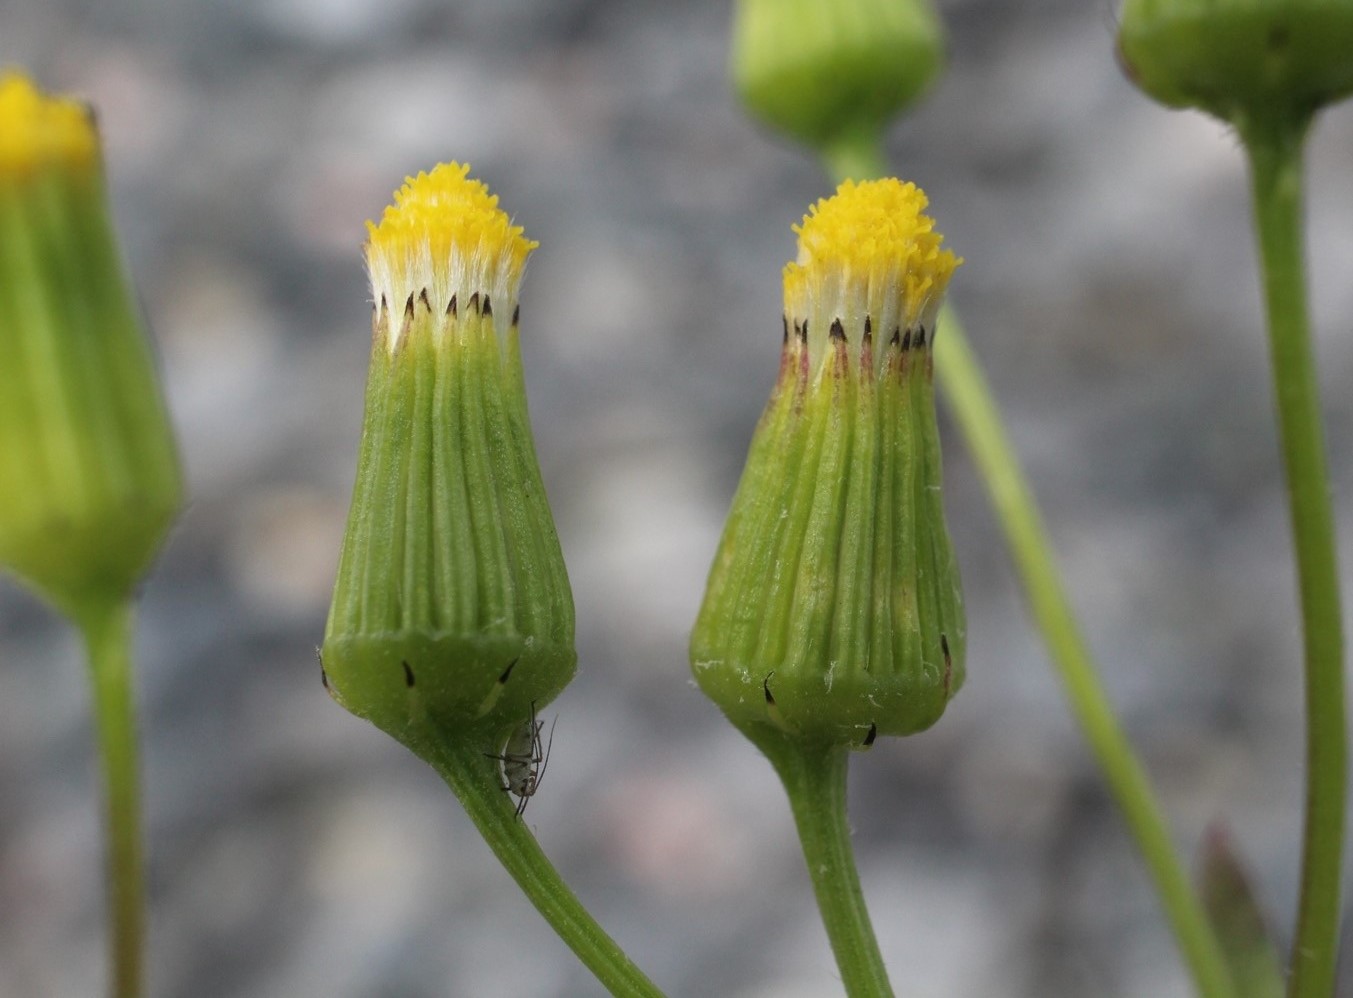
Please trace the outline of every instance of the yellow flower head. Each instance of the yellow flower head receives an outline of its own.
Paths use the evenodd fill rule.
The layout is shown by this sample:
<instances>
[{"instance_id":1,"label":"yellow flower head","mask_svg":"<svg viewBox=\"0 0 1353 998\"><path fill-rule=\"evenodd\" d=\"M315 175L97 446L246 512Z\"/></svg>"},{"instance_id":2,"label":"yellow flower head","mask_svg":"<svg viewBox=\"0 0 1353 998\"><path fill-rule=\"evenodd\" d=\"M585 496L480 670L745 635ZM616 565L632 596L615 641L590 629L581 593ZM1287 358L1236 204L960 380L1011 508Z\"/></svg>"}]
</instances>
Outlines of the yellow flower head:
<instances>
[{"instance_id":1,"label":"yellow flower head","mask_svg":"<svg viewBox=\"0 0 1353 998\"><path fill-rule=\"evenodd\" d=\"M439 314L464 306L475 296L490 309L509 312L515 307L520 279L527 257L539 244L525 237L481 181L468 178L469 166L451 162L406 179L378 223L368 222L367 262L375 303L396 315L416 300ZM394 349L400 323L391 321L390 347Z\"/></svg>"},{"instance_id":2,"label":"yellow flower head","mask_svg":"<svg viewBox=\"0 0 1353 998\"><path fill-rule=\"evenodd\" d=\"M923 213L929 201L916 185L888 178L864 182L844 181L832 197L819 200L794 230L798 235L798 258L784 267L784 300L787 320L798 326L808 322L809 355L819 356L832 322L840 321L848 336L869 327L875 335L920 330L932 333L936 313L954 269L964 261L942 246L943 237L935 231L933 219Z\"/></svg>"},{"instance_id":3,"label":"yellow flower head","mask_svg":"<svg viewBox=\"0 0 1353 998\"><path fill-rule=\"evenodd\" d=\"M99 155L98 137L89 109L81 103L67 98L49 97L40 92L29 78L16 70L0 74L0 180L7 177L24 178L42 168L53 166L91 167L97 163Z\"/></svg>"}]
</instances>

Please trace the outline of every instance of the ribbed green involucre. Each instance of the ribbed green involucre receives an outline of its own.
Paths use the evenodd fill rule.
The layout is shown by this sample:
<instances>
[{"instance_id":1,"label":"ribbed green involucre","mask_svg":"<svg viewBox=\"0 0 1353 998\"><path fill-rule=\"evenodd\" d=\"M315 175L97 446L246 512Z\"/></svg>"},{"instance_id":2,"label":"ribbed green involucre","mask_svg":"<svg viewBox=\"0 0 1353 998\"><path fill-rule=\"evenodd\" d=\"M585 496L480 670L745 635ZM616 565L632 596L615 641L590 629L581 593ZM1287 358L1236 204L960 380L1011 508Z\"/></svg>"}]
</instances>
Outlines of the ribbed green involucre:
<instances>
[{"instance_id":1,"label":"ribbed green involucre","mask_svg":"<svg viewBox=\"0 0 1353 998\"><path fill-rule=\"evenodd\" d=\"M855 329L835 321L824 358L809 358L809 339L798 323L786 337L779 381L755 434L692 637L691 660L699 686L740 726L761 724L835 744L867 744L878 734L904 735L931 726L964 679L965 623L958 571L942 512L940 454L934 414L931 348L934 330L893 328L877 348L867 316Z\"/></svg>"},{"instance_id":2,"label":"ribbed green involucre","mask_svg":"<svg viewBox=\"0 0 1353 998\"><path fill-rule=\"evenodd\" d=\"M151 355L123 274L107 210L101 170L55 167L25 174L0 173L0 561L69 614L78 614L86 605L127 597L146 571L181 503L181 484L175 445Z\"/></svg>"},{"instance_id":3,"label":"ribbed green involucre","mask_svg":"<svg viewBox=\"0 0 1353 998\"><path fill-rule=\"evenodd\" d=\"M1195 107L1233 123L1238 116L1303 118L1322 106L1353 94L1353 0L1127 0L1123 7L1118 38L1121 57L1134 82L1155 99L1174 107Z\"/></svg>"},{"instance_id":4,"label":"ribbed green involucre","mask_svg":"<svg viewBox=\"0 0 1353 998\"><path fill-rule=\"evenodd\" d=\"M732 73L740 98L757 119L827 154L875 134L934 83L944 60L943 26L928 0L740 0L734 4Z\"/></svg>"},{"instance_id":5,"label":"ribbed green involucre","mask_svg":"<svg viewBox=\"0 0 1353 998\"><path fill-rule=\"evenodd\" d=\"M563 559L545 496L528 423L516 326L493 315L491 300L475 295L467 302L434 308L427 296L405 302L402 311L377 308L357 478L322 655L327 682L338 701L422 754L420 726L430 717L440 725L504 731L553 698L569 682L575 668L573 604ZM404 323L392 348L390 322Z\"/></svg>"}]
</instances>

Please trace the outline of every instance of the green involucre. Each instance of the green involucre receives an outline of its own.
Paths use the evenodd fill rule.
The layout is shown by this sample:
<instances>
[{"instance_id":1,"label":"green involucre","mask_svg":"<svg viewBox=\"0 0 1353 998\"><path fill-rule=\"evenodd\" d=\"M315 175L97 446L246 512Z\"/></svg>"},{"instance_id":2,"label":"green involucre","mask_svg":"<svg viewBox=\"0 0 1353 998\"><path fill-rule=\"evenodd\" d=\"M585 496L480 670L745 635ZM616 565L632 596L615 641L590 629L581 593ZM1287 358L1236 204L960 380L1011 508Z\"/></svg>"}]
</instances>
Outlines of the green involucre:
<instances>
[{"instance_id":1,"label":"green involucre","mask_svg":"<svg viewBox=\"0 0 1353 998\"><path fill-rule=\"evenodd\" d=\"M942 67L944 42L941 24L927 0L740 0L735 6L732 70L738 92L749 110L765 123L819 150L854 142L862 135L874 135L930 86Z\"/></svg>"},{"instance_id":2,"label":"green involucre","mask_svg":"<svg viewBox=\"0 0 1353 998\"><path fill-rule=\"evenodd\" d=\"M1353 0L1128 0L1123 9L1118 40L1122 60L1134 82L1155 99L1170 106L1198 108L1235 124L1254 118L1302 117L1353 92Z\"/></svg>"},{"instance_id":3,"label":"green involucre","mask_svg":"<svg viewBox=\"0 0 1353 998\"><path fill-rule=\"evenodd\" d=\"M485 746L558 694L573 676L576 661L572 597L530 435L515 323L501 335L494 316L479 314L477 296L457 313L438 314L422 300L406 304L397 347L389 348L388 309L377 314L356 483L322 655L329 688L341 705L378 726L423 756L429 723L447 731L473 729L492 733Z\"/></svg>"},{"instance_id":4,"label":"green involucre","mask_svg":"<svg viewBox=\"0 0 1353 998\"><path fill-rule=\"evenodd\" d=\"M58 164L29 173L0 175L0 562L69 614L125 598L145 572L180 507L182 486L174 441L151 354L122 272L99 170Z\"/></svg>"},{"instance_id":5,"label":"green involucre","mask_svg":"<svg viewBox=\"0 0 1353 998\"><path fill-rule=\"evenodd\" d=\"M930 345L914 345L910 333L885 345L877 374L861 329L850 331L862 347L857 364L844 336L830 340L831 354L810 378L805 344L796 333L787 339L780 380L755 434L692 637L691 662L699 686L741 728L761 725L829 744L867 745L876 734L905 735L933 725L964 679L965 623L958 571L942 513L940 456L934 412Z\"/></svg>"}]
</instances>

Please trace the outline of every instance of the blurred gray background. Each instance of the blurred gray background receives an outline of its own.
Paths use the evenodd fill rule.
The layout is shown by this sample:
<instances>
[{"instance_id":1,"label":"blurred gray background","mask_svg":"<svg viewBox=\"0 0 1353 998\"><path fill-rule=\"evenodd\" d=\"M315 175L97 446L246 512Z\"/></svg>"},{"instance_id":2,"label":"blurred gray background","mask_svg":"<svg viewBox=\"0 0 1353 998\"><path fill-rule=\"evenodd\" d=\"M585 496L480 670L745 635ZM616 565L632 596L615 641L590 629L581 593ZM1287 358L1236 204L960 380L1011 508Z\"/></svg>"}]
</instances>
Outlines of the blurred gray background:
<instances>
[{"instance_id":1,"label":"blurred gray background","mask_svg":"<svg viewBox=\"0 0 1353 998\"><path fill-rule=\"evenodd\" d=\"M781 791L768 766L689 683L684 644L751 431L777 369L780 267L794 250L790 226L827 187L814 162L746 121L726 82L727 4L581 0L2 0L0 58L98 105L124 249L156 334L193 498L144 593L139 648L152 909L152 994L201 998L592 996L601 991L502 873L434 772L323 694L316 660L354 467L369 339L362 229L406 174L452 157L468 161L540 245L523 284L523 343L537 443L576 594L581 671L547 715L558 718L549 776L525 817L597 917L672 996L815 998L841 993ZM948 0L952 65L937 90L890 135L895 169L924 186L948 243L968 259L952 286L1042 501L1070 587L1115 702L1166 803L1178 843L1192 856L1211 821L1229 825L1285 941L1295 898L1301 788L1299 641L1242 163L1234 139L1207 118L1159 109L1126 84L1112 59L1113 8L1107 0ZM857 757L850 796L862 877L898 992L913 996L1186 996L1187 981L1139 862L1034 636L975 471L946 421L949 514L968 588L970 681L934 730ZM95 996L103 989L101 853L85 671L72 633L24 591L0 580L0 997ZM1310 150L1312 295L1342 532L1351 536L1353 114L1327 114Z\"/></svg>"}]
</instances>

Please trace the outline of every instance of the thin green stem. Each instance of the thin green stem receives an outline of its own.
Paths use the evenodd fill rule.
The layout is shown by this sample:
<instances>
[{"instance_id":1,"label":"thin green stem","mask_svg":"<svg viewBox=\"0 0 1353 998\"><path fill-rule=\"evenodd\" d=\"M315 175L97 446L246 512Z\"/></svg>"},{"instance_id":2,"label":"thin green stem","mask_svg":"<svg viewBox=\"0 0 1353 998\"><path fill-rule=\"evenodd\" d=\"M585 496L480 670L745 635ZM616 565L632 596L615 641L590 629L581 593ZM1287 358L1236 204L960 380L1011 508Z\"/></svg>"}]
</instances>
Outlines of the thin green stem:
<instances>
[{"instance_id":1,"label":"thin green stem","mask_svg":"<svg viewBox=\"0 0 1353 998\"><path fill-rule=\"evenodd\" d=\"M847 747L813 744L786 737L771 729L743 730L769 758L785 786L820 911L848 998L891 998L893 992L866 907L854 859L846 810L846 779L850 751Z\"/></svg>"},{"instance_id":2,"label":"thin green stem","mask_svg":"<svg viewBox=\"0 0 1353 998\"><path fill-rule=\"evenodd\" d=\"M820 151L828 173L839 183L847 179L858 181L880 177L886 174L887 166L882 144L882 134L876 129L867 128L848 131L838 136Z\"/></svg>"},{"instance_id":3,"label":"thin green stem","mask_svg":"<svg viewBox=\"0 0 1353 998\"><path fill-rule=\"evenodd\" d=\"M549 924L613 996L620 998L662 998L662 992L648 979L592 917L560 877L501 787L497 761L484 755L491 743L489 738L457 737L443 738L424 753L461 802L490 848Z\"/></svg>"},{"instance_id":4,"label":"thin green stem","mask_svg":"<svg viewBox=\"0 0 1353 998\"><path fill-rule=\"evenodd\" d=\"M1235 994L1218 940L1173 846L1163 814L1144 771L1115 717L1056 570L1052 551L1036 502L1014 454L989 389L955 314L947 308L938 325L936 369L952 410L985 481L1030 603L1033 618L1044 638L1075 715L1138 844L1200 995L1216 998Z\"/></svg>"},{"instance_id":5,"label":"thin green stem","mask_svg":"<svg viewBox=\"0 0 1353 998\"><path fill-rule=\"evenodd\" d=\"M131 651L134 611L131 602L94 603L73 616L86 642L93 686L93 704L104 777L110 959L111 963L110 994L118 998L137 998L143 991L144 905L144 883L140 820L138 753Z\"/></svg>"},{"instance_id":6,"label":"thin green stem","mask_svg":"<svg viewBox=\"0 0 1353 998\"><path fill-rule=\"evenodd\" d=\"M1294 998L1326 998L1333 993L1338 946L1342 843L1345 817L1346 727L1344 712L1343 641L1336 543L1321 423L1319 393L1309 329L1303 253L1303 144L1309 120L1241 123L1239 130L1250 161L1253 199L1261 258L1274 387L1294 540L1304 638L1305 699L1307 715L1305 823L1301 891L1288 994Z\"/></svg>"}]
</instances>

